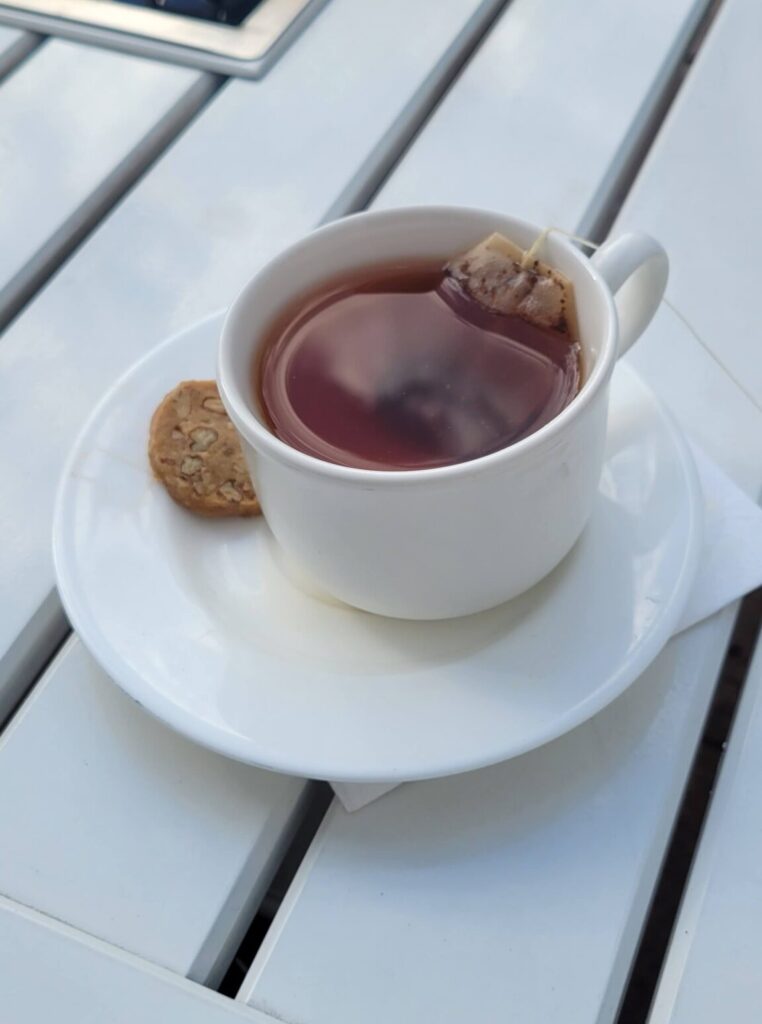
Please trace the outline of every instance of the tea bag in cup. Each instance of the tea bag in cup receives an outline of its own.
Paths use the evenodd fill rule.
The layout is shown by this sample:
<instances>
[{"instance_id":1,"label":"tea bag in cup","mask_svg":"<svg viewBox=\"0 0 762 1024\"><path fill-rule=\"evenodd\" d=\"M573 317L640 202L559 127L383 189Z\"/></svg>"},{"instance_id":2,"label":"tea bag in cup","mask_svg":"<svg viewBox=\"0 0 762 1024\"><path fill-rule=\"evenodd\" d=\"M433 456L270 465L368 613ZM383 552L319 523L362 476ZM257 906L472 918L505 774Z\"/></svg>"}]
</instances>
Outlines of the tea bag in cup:
<instances>
[{"instance_id":1,"label":"tea bag in cup","mask_svg":"<svg viewBox=\"0 0 762 1024\"><path fill-rule=\"evenodd\" d=\"M578 336L573 285L562 273L535 257L548 232L544 231L529 250L524 250L500 233L494 233L466 252L449 261L444 269L446 277L453 281L469 296L492 313L517 316L536 327L554 330L569 335L571 340L577 340Z\"/></svg>"},{"instance_id":2,"label":"tea bag in cup","mask_svg":"<svg viewBox=\"0 0 762 1024\"><path fill-rule=\"evenodd\" d=\"M452 258L443 266L436 294L455 314L451 330L436 306L430 306L431 334L426 342L426 322L422 322L414 345L402 337L384 371L375 379L375 411L392 425L434 448L438 442L455 447L465 458L500 447L532 431L556 414L577 390L581 372L573 285L563 274L538 258L549 228L526 251L501 234L493 233L468 251ZM516 359L509 376L501 363L499 338L505 338L504 358ZM563 393L562 404L554 404Z\"/></svg>"}]
</instances>

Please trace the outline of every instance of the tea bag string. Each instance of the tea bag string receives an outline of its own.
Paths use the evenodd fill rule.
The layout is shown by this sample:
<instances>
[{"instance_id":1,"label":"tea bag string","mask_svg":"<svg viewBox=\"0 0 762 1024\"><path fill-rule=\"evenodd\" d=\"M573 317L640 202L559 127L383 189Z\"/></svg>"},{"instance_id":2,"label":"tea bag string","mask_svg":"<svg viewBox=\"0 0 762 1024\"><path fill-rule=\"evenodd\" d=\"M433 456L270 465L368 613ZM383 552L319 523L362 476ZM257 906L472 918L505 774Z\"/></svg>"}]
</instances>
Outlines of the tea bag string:
<instances>
[{"instance_id":1,"label":"tea bag string","mask_svg":"<svg viewBox=\"0 0 762 1024\"><path fill-rule=\"evenodd\" d=\"M717 356L686 317L665 295L662 301L680 320L701 347L711 358L716 365L721 369L752 403L762 413L762 406L758 400L722 361ZM525 254L521 261L522 270L530 267L544 243L550 233L557 233L591 250L598 250L602 245L591 240L571 233L561 228L551 226L542 230Z\"/></svg>"}]
</instances>

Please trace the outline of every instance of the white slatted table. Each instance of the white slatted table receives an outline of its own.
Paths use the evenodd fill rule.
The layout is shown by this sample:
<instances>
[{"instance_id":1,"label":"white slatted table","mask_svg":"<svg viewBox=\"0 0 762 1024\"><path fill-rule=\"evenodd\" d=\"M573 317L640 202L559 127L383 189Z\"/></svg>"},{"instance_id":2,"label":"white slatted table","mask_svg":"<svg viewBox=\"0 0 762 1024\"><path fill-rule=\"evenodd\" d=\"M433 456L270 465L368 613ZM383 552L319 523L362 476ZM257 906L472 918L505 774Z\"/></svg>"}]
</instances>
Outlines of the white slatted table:
<instances>
[{"instance_id":1,"label":"white slatted table","mask_svg":"<svg viewBox=\"0 0 762 1024\"><path fill-rule=\"evenodd\" d=\"M58 40L47 42L0 87L0 194L8 198L0 206L0 317L44 274L77 235L148 161L152 153L180 130L213 90L213 78L193 71Z\"/></svg>"},{"instance_id":2,"label":"white slatted table","mask_svg":"<svg viewBox=\"0 0 762 1024\"><path fill-rule=\"evenodd\" d=\"M0 79L11 71L38 45L38 37L33 34L4 26L0 26Z\"/></svg>"},{"instance_id":3,"label":"white slatted table","mask_svg":"<svg viewBox=\"0 0 762 1024\"><path fill-rule=\"evenodd\" d=\"M649 1022L653 1024L707 1024L723 1019L739 1024L757 1024L762 1012L762 982L759 969L759 951L762 932L762 803L760 799L760 779L762 775L762 647L758 647L749 675L696 860L673 933L672 941Z\"/></svg>"},{"instance_id":4,"label":"white slatted table","mask_svg":"<svg viewBox=\"0 0 762 1024\"><path fill-rule=\"evenodd\" d=\"M559 741L514 762L462 777L405 787L351 817L332 806L234 1004L185 979L216 984L310 799L305 784L224 761L183 741L149 719L109 683L74 638L65 645L0 739L0 1011L16 1024L49 1021L163 1019L208 1024L237 1019L321 1022L501 1019L508 1008L522 1021L604 1022L613 1020L732 622L730 609L673 642L639 684L596 719ZM477 0L331 0L314 24L261 82L227 82L215 96L211 77L92 50L78 62L78 47L0 30L0 138L12 114L60 66L75 65L65 87L75 99L96 69L131 68L151 97L151 82L168 82L87 168L72 159L76 146L100 137L108 104L87 96L96 120L83 120L61 93L49 137L63 140L62 174L44 203L35 205L33 181L9 178L36 229L18 236L23 209L4 211L13 247L0 258L0 283L9 307L53 268L140 171L145 175L5 331L0 346L0 403L10 429L36 453L0 492L0 579L0 721L49 655L64 626L53 585L48 546L52 492L64 455L93 402L127 365L167 334L227 303L254 269L282 246L322 220L362 207L404 151L376 203L454 202L511 209L541 221L589 231L616 202L707 0L588 1L513 0L406 153L404 148L501 5ZM713 358L738 371L750 349L675 342L664 314L631 356L687 427L751 494L762 485L762 422L753 375L744 374L745 395ZM658 142L647 168L655 197L673 172L672 140L691 137L720 60L713 35ZM677 299L703 331L707 297L682 286L695 242L686 199L664 238L679 262ZM659 207L644 173L621 218L663 235ZM195 108L201 113L153 167L149 164ZM739 131L732 156L757 158ZM746 0L725 0L753 20ZM13 131L14 145L32 145L23 132Z\"/></svg>"},{"instance_id":5,"label":"white slatted table","mask_svg":"<svg viewBox=\"0 0 762 1024\"><path fill-rule=\"evenodd\" d=\"M59 922L19 907L0 897L0 970L2 974L2 1018L12 1024L83 1024L96 1021L114 1024L161 1021L167 1024L269 1024L270 1017L248 1010L216 994L80 933Z\"/></svg>"},{"instance_id":6,"label":"white slatted table","mask_svg":"<svg viewBox=\"0 0 762 1024\"><path fill-rule=\"evenodd\" d=\"M73 637L0 739L0 814L3 836L0 858L0 892L16 901L196 980L216 984L240 941L303 814L310 791L300 780L257 771L199 749L153 720L110 683Z\"/></svg>"},{"instance_id":7,"label":"white slatted table","mask_svg":"<svg viewBox=\"0 0 762 1024\"><path fill-rule=\"evenodd\" d=\"M522 1021L605 1022L614 1019L732 623L731 609L674 640L638 684L606 711L562 740L513 762L464 777L408 786L351 817L334 805L259 953L240 996L250 1004L284 1019L336 1024L352 1021L499 1019L509 1011ZM509 195L529 195L528 217L573 227L596 222L612 187L611 162L626 164L626 150L637 130L643 93L633 87L631 133L609 113L590 118L590 105L605 87L609 104L628 94L611 80L618 58L613 39L598 82L593 61L583 81L564 80L564 55L577 52L570 25L551 53L552 33L535 31L535 78L521 36L508 32L514 16L528 35L527 21L545 14L541 4L516 1L395 173L378 201L393 205L422 199L496 204ZM692 432L751 494L762 486L762 414L696 342L682 338L674 350L671 314L663 313L631 357ZM560 133L521 136L524 97L541 98L548 67L553 67L555 89L549 90ZM460 125L465 137L456 181L434 177L445 146ZM563 147L568 130L567 159L537 188L538 167ZM511 53L523 54L514 107L510 104ZM636 61L625 57L632 41L621 37L623 76L631 83ZM499 163L495 135L512 141L511 162ZM575 118L589 129L584 144L574 148ZM578 12L573 25L594 34L600 21L585 27ZM650 74L664 81L656 50ZM700 56L688 89L704 75ZM489 159L479 160L482 139Z\"/></svg>"},{"instance_id":8,"label":"white slatted table","mask_svg":"<svg viewBox=\"0 0 762 1024\"><path fill-rule=\"evenodd\" d=\"M622 224L639 223L644 231L657 230L675 265L669 288L674 302L699 324L709 346L734 379L758 404L762 402L762 361L759 357L760 326L756 301L759 285L759 176L762 165L762 135L756 97L759 92L758 48L762 33L762 7L753 0L732 0L723 4L710 37L701 52L701 74L692 74L670 112L629 197Z\"/></svg>"},{"instance_id":9,"label":"white slatted table","mask_svg":"<svg viewBox=\"0 0 762 1024\"><path fill-rule=\"evenodd\" d=\"M757 183L762 173L762 149L748 100L762 88L762 74L753 45L762 30L762 12L755 3L739 0L723 9L679 100L640 175L622 216L622 223L644 222L663 226L670 249L683 254L685 269L676 275L674 289L687 315L700 324L706 346L758 402L762 397L757 325L753 316L756 285L754 237L762 228L762 212L757 201ZM708 1024L721 1018L740 1024L754 1024L762 1013L762 984L757 962L762 932L762 804L759 797L762 768L762 648L758 645L689 881L650 1018L651 1024ZM733 259L712 261L697 240L694 218L700 218L707 236L720 229ZM707 138L723 138L716 160L700 158ZM675 191L676 176L685 166L696 166L687 190ZM741 429L724 443L747 449L747 433ZM706 444L715 434L714 416L708 415L703 428ZM693 264L697 280L711 282L711 288L698 289L687 270ZM654 350L649 356L656 370L658 355ZM715 403L704 406L711 414Z\"/></svg>"}]
</instances>

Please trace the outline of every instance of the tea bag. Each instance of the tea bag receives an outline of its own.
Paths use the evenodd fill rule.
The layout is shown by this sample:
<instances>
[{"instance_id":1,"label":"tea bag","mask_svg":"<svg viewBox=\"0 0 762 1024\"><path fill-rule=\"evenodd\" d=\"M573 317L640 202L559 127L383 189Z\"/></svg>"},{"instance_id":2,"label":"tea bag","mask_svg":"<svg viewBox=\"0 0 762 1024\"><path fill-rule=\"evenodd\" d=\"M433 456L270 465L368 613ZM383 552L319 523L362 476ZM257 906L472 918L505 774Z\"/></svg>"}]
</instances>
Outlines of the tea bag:
<instances>
[{"instance_id":1,"label":"tea bag","mask_svg":"<svg viewBox=\"0 0 762 1024\"><path fill-rule=\"evenodd\" d=\"M465 253L450 261L445 268L445 273L461 287L469 296L492 312L507 315L514 315L538 327L555 330L568 335L575 342L578 338L574 293L572 283L556 269L535 258L548 232L544 231L526 252L502 234L494 233Z\"/></svg>"}]
</instances>

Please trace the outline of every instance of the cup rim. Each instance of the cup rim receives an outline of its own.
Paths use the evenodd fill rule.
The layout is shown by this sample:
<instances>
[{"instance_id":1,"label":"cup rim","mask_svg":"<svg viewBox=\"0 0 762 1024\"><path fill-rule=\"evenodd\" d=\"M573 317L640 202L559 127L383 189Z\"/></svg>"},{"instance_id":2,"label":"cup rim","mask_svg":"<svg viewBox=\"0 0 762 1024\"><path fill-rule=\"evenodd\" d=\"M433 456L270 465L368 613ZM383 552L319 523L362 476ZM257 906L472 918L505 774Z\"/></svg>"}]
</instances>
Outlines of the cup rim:
<instances>
[{"instance_id":1,"label":"cup rim","mask_svg":"<svg viewBox=\"0 0 762 1024\"><path fill-rule=\"evenodd\" d=\"M249 303L269 275L275 273L298 251L370 222L377 223L420 214L438 217L477 215L509 221L538 235L543 229L529 221L482 208L445 205L419 205L354 213L319 227L282 250L255 273L239 293L225 315L218 347L217 378L221 398L232 421L243 438L257 450L296 469L360 485L411 485L448 479L494 469L505 462L515 461L555 440L589 405L610 376L616 359L617 339L617 316L614 301L607 284L594 265L566 237L558 236L555 240L578 261L600 293L607 308L607 326L596 364L580 390L563 410L536 431L512 444L474 459L442 466L405 470L390 470L355 467L329 462L291 447L266 428L252 413L244 389L231 368L233 350L241 341L233 323L240 307Z\"/></svg>"}]
</instances>

